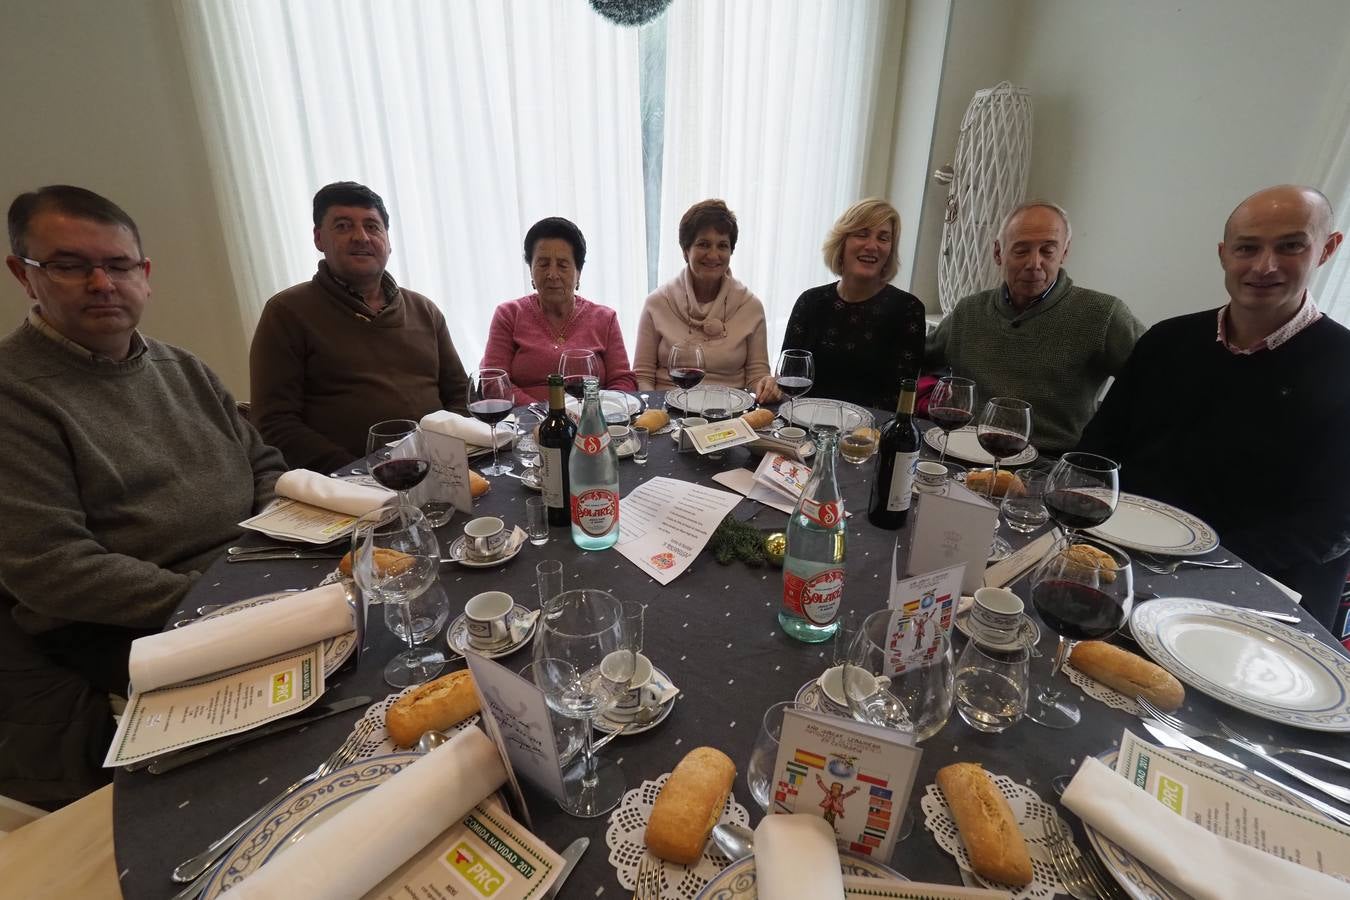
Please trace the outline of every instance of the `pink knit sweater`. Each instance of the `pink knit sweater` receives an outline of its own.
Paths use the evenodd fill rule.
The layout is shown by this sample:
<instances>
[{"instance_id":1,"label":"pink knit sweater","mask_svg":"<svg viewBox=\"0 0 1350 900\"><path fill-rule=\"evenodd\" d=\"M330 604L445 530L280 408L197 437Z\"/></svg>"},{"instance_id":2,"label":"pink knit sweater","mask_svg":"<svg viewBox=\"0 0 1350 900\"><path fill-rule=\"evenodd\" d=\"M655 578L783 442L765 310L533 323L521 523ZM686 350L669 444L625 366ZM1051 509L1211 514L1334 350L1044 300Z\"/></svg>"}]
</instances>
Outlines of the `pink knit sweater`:
<instances>
[{"instance_id":1,"label":"pink knit sweater","mask_svg":"<svg viewBox=\"0 0 1350 900\"><path fill-rule=\"evenodd\" d=\"M494 313L484 354L480 367L498 367L507 370L515 388L515 403L524 404L535 400L547 402L547 376L558 372L559 355L565 349L588 349L595 352L600 365L600 383L606 389L635 391L637 386L614 309L575 296L575 315L567 329L564 340L557 342L546 324L537 294L502 302Z\"/></svg>"}]
</instances>

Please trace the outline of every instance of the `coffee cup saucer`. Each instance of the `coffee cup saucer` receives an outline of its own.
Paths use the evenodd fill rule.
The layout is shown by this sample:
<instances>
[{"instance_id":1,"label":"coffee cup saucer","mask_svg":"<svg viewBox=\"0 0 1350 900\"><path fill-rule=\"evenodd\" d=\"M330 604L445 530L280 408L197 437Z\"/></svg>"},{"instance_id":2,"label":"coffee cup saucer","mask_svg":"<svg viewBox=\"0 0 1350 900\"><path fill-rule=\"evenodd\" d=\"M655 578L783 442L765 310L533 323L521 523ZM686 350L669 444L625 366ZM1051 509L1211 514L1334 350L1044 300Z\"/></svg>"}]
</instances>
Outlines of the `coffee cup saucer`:
<instances>
[{"instance_id":1,"label":"coffee cup saucer","mask_svg":"<svg viewBox=\"0 0 1350 900\"><path fill-rule=\"evenodd\" d=\"M638 713L635 709L633 716L624 718L612 717L609 711L602 713L593 720L595 730L605 734L624 729L624 736L639 734L656 727L668 717L679 695L677 691L667 700L659 705L659 711L649 723L639 725L632 722ZM665 672L653 665L652 680L640 690L646 691L648 687L654 687L657 694L666 693L674 688L673 682Z\"/></svg>"},{"instance_id":2,"label":"coffee cup saucer","mask_svg":"<svg viewBox=\"0 0 1350 900\"><path fill-rule=\"evenodd\" d=\"M468 618L463 613L453 621L447 630L446 640L449 647L455 654L463 656L468 649L484 657L495 659L506 656L516 652L528 644L534 635L538 619L538 611L528 609L517 603L507 614L507 623L511 638L493 647L478 647L469 642Z\"/></svg>"},{"instance_id":3,"label":"coffee cup saucer","mask_svg":"<svg viewBox=\"0 0 1350 900\"><path fill-rule=\"evenodd\" d=\"M796 702L810 710L824 714L845 718L852 718L851 714L846 706L842 706L832 701L821 687L819 676L806 682L799 690L794 698Z\"/></svg>"},{"instance_id":4,"label":"coffee cup saucer","mask_svg":"<svg viewBox=\"0 0 1350 900\"><path fill-rule=\"evenodd\" d=\"M1041 636L1041 632L1037 624L1029 616L1023 615L1018 633L1020 642L1032 647L1039 643ZM971 635L970 626L972 609L968 607L966 609L957 613L953 620L954 627L969 639Z\"/></svg>"},{"instance_id":5,"label":"coffee cup saucer","mask_svg":"<svg viewBox=\"0 0 1350 900\"><path fill-rule=\"evenodd\" d=\"M462 534L452 542L446 552L444 559L453 561L467 567L491 567L507 562L519 554L525 542L521 541L517 543L513 550L509 550L487 560L478 560L469 558L467 554L466 539ZM510 547L510 540L506 546Z\"/></svg>"}]
</instances>

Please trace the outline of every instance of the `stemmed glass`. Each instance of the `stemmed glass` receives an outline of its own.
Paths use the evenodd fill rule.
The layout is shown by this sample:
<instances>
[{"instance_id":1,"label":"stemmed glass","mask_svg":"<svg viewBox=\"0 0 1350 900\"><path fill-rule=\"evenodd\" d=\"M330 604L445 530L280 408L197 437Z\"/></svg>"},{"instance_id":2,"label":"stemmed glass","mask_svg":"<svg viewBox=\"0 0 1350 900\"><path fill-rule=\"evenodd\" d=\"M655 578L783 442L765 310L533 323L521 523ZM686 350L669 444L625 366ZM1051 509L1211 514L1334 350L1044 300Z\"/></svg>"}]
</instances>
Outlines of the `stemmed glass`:
<instances>
[{"instance_id":1,"label":"stemmed glass","mask_svg":"<svg viewBox=\"0 0 1350 900\"><path fill-rule=\"evenodd\" d=\"M789 399L789 410L793 409L790 402L807 393L814 383L814 362L813 355L810 351L795 349L781 351L775 371L775 382L780 392ZM788 422L792 422L790 414L782 416Z\"/></svg>"},{"instance_id":2,"label":"stemmed glass","mask_svg":"<svg viewBox=\"0 0 1350 900\"><path fill-rule=\"evenodd\" d=\"M384 507L359 518L353 532L353 577L357 585L373 602L384 603L397 610L399 628L391 629L407 642L408 649L396 656L384 669L385 681L393 687L403 687L424 683L437 676L445 666L446 658L439 650L417 646L436 636L448 615L448 600L442 591L434 590L440 563L439 544L432 528L418 508L411 506Z\"/></svg>"},{"instance_id":3,"label":"stemmed glass","mask_svg":"<svg viewBox=\"0 0 1350 900\"><path fill-rule=\"evenodd\" d=\"M408 493L424 480L429 471L429 462L418 441L419 429L417 421L403 419L381 421L370 427L367 440L367 455L370 459L370 475L381 485L388 489L398 492L400 505L412 506ZM393 458L393 449L398 446L402 455L398 458Z\"/></svg>"},{"instance_id":4,"label":"stemmed glass","mask_svg":"<svg viewBox=\"0 0 1350 900\"><path fill-rule=\"evenodd\" d=\"M689 408L689 392L704 379L706 371L702 344L694 342L680 342L671 347L668 363L668 371L671 381L686 392L681 406L687 414L693 415L696 411Z\"/></svg>"},{"instance_id":5,"label":"stemmed glass","mask_svg":"<svg viewBox=\"0 0 1350 900\"><path fill-rule=\"evenodd\" d=\"M1027 449L1031 432L1031 405L1019 399L1004 397L994 397L987 402L981 414L977 427L977 439L982 448L994 458L993 476L990 480L986 498L993 504L993 490L997 481L1002 459L1014 457ZM989 560L1001 560L1011 554L1011 547L1005 539L995 534L989 553Z\"/></svg>"},{"instance_id":6,"label":"stemmed glass","mask_svg":"<svg viewBox=\"0 0 1350 900\"><path fill-rule=\"evenodd\" d=\"M551 709L564 716L585 721L582 762L563 777L569 794L560 804L569 815L586 818L599 816L618 806L627 784L618 766L610 760L601 765L593 750L592 723L597 716L616 705L637 670L637 653L627 632L622 604L608 592L590 589L564 591L550 600L542 611L534 644L534 677ZM602 664L608 677L601 674Z\"/></svg>"},{"instance_id":7,"label":"stemmed glass","mask_svg":"<svg viewBox=\"0 0 1350 900\"><path fill-rule=\"evenodd\" d=\"M482 473L489 476L499 476L511 471L513 467L500 465L498 460L496 425L509 416L514 405L514 389L507 372L499 368L484 368L470 378L470 394L468 408L473 416L491 426L492 464L482 469Z\"/></svg>"},{"instance_id":8,"label":"stemmed glass","mask_svg":"<svg viewBox=\"0 0 1350 900\"><path fill-rule=\"evenodd\" d=\"M584 378L589 377L599 377L599 363L594 351L585 349L565 349L560 355L558 372L563 376L565 392L579 403L584 399Z\"/></svg>"},{"instance_id":9,"label":"stemmed glass","mask_svg":"<svg viewBox=\"0 0 1350 900\"><path fill-rule=\"evenodd\" d=\"M1059 541L1054 549L1035 569L1031 577L1032 602L1043 623L1060 636L1049 682L1043 685L1028 707L1027 716L1036 722L1050 728L1068 728L1078 724L1081 713L1075 704L1060 698L1061 691L1053 681L1067 660L1074 641L1104 639L1119 629L1128 618L1133 602L1132 560L1122 550L1104 542L1080 537Z\"/></svg>"},{"instance_id":10,"label":"stemmed glass","mask_svg":"<svg viewBox=\"0 0 1350 900\"><path fill-rule=\"evenodd\" d=\"M951 432L966 426L973 417L974 391L974 382L968 379L950 376L939 378L930 395L928 407L928 418L943 432L944 438L939 460L939 464L945 464L945 455Z\"/></svg>"},{"instance_id":11,"label":"stemmed glass","mask_svg":"<svg viewBox=\"0 0 1350 900\"><path fill-rule=\"evenodd\" d=\"M1113 515L1119 500L1119 464L1107 458L1093 454L1075 451L1064 454L1052 468L1045 485L1044 503L1049 514L1064 530L1066 540L1071 543L1079 539L1078 530L1100 526Z\"/></svg>"}]
</instances>

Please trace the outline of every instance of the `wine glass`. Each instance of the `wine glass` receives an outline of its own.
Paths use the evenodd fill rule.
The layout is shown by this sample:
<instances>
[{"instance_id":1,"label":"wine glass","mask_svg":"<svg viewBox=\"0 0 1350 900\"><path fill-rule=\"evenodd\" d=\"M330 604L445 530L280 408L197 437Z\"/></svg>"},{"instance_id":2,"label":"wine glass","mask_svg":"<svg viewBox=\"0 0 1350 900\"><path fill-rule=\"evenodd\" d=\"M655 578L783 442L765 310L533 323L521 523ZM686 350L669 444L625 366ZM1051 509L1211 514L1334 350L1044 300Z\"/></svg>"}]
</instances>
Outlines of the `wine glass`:
<instances>
[{"instance_id":1,"label":"wine glass","mask_svg":"<svg viewBox=\"0 0 1350 900\"><path fill-rule=\"evenodd\" d=\"M1043 686L1028 707L1027 716L1039 724L1053 728L1069 728L1079 723L1080 711L1075 704L1060 698L1060 689L1051 685L1068 658L1074 641L1104 639L1119 629L1128 618L1133 602L1132 562L1125 552L1105 542L1080 537L1060 540L1053 551L1035 569L1031 577L1032 602L1043 623L1060 636L1049 682Z\"/></svg>"},{"instance_id":2,"label":"wine glass","mask_svg":"<svg viewBox=\"0 0 1350 900\"><path fill-rule=\"evenodd\" d=\"M987 402L981 414L977 427L977 439L980 446L994 458L993 476L990 480L986 498L993 504L993 490L998 478L1001 460L1015 456L1026 450L1031 432L1031 405L1022 400L1006 397L994 397ZM1007 541L995 533L989 554L989 560L1001 560L1011 554L1011 548Z\"/></svg>"},{"instance_id":3,"label":"wine glass","mask_svg":"<svg viewBox=\"0 0 1350 900\"><path fill-rule=\"evenodd\" d=\"M424 683L440 674L447 660L439 650L432 648L419 649L418 645L436 636L448 615L448 601L443 591L431 590L438 576L440 561L439 545L433 530L417 507L400 505L377 510L359 518L352 533L353 577L358 587L374 602L388 604L397 609L400 628L393 629L407 644L408 649L396 656L384 669L385 680L390 686L403 687Z\"/></svg>"},{"instance_id":4,"label":"wine glass","mask_svg":"<svg viewBox=\"0 0 1350 900\"><path fill-rule=\"evenodd\" d=\"M945 455L951 432L967 425L973 417L974 391L974 382L968 379L950 376L939 378L930 395L928 407L928 417L944 433L943 444L940 455L939 464L945 464Z\"/></svg>"},{"instance_id":5,"label":"wine glass","mask_svg":"<svg viewBox=\"0 0 1350 900\"><path fill-rule=\"evenodd\" d=\"M775 383L781 393L790 399L789 410L791 410L791 401L806 394L814 384L814 362L813 355L810 351L795 349L781 351L775 371ZM792 422L790 414L783 417L788 422Z\"/></svg>"},{"instance_id":6,"label":"wine glass","mask_svg":"<svg viewBox=\"0 0 1350 900\"><path fill-rule=\"evenodd\" d=\"M468 406L471 415L491 426L492 464L481 470L484 475L497 476L510 472L513 467L500 465L498 461L497 434L496 425L509 416L514 405L514 389L506 371L499 368L484 368L470 378L470 394Z\"/></svg>"},{"instance_id":7,"label":"wine glass","mask_svg":"<svg viewBox=\"0 0 1350 900\"><path fill-rule=\"evenodd\" d=\"M680 406L688 414L693 415L696 411L691 409L689 391L703 381L706 374L703 347L699 342L680 342L671 347L668 363L668 371L671 381L686 392Z\"/></svg>"},{"instance_id":8,"label":"wine glass","mask_svg":"<svg viewBox=\"0 0 1350 900\"><path fill-rule=\"evenodd\" d=\"M1119 464L1107 458L1093 454L1075 451L1064 454L1054 465L1046 481L1044 502L1049 515L1064 529L1065 539L1071 542L1079 539L1078 530L1095 527L1104 523L1113 515L1119 500Z\"/></svg>"},{"instance_id":9,"label":"wine glass","mask_svg":"<svg viewBox=\"0 0 1350 900\"><path fill-rule=\"evenodd\" d=\"M411 506L409 492L424 480L430 469L428 458L420 447L418 423L412 420L396 419L379 422L369 428L367 442L367 455L370 459L370 475L383 487L398 492L400 505ZM398 458L393 457L395 448L400 452Z\"/></svg>"},{"instance_id":10,"label":"wine glass","mask_svg":"<svg viewBox=\"0 0 1350 900\"><path fill-rule=\"evenodd\" d=\"M584 377L599 377L599 362L594 351L586 349L565 349L560 355L558 372L563 376L565 392L579 403L584 399Z\"/></svg>"},{"instance_id":11,"label":"wine glass","mask_svg":"<svg viewBox=\"0 0 1350 900\"><path fill-rule=\"evenodd\" d=\"M637 670L637 653L626 630L622 604L609 593L591 588L565 591L552 598L542 610L534 645L534 680L544 693L549 707L564 716L585 721L582 761L563 776L568 795L559 804L570 815L585 818L600 816L618 805L627 785L618 764L608 761L601 765L593 750L591 722L601 713L615 706Z\"/></svg>"}]
</instances>

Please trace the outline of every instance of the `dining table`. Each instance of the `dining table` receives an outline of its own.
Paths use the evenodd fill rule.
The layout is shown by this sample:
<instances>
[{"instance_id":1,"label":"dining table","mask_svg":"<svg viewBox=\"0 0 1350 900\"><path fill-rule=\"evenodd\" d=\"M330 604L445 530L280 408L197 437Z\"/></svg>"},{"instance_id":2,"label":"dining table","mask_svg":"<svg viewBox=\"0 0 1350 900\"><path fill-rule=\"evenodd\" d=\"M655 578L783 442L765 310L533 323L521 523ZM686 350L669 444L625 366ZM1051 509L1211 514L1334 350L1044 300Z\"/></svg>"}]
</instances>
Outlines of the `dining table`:
<instances>
[{"instance_id":1,"label":"dining table","mask_svg":"<svg viewBox=\"0 0 1350 900\"><path fill-rule=\"evenodd\" d=\"M665 586L650 578L614 549L590 552L575 547L568 528L553 528L545 545L526 544L518 555L500 565L471 569L446 560L439 574L454 619L471 596L487 590L503 590L524 606L538 607L534 566L545 559L563 562L566 588L596 588L646 604L645 653L681 690L668 718L644 733L620 736L600 752L618 763L630 789L670 772L687 752L704 745L721 749L738 765L733 796L750 811L752 827L761 817L744 777L763 714L770 704L790 699L833 662L833 645L801 643L785 634L776 621L782 594L782 570L771 565L719 564L705 548L686 571ZM272 735L160 775L124 770L115 772L114 834L118 872L126 898L168 898L179 890L169 873L325 759L347 736L362 710L356 709L284 733ZM1058 805L1051 781L1073 773L1084 758L1116 749L1127 727L1147 739L1134 716L1093 699L1057 675L1082 710L1081 724L1063 731L1042 727L1025 718L1000 734L978 732L953 712L943 729L921 744L923 756L908 807L915 825L885 862L913 880L960 885L958 865L925 828L919 800L941 766L970 760L1031 789L1047 804ZM896 543L907 541L907 528L891 532L870 525L865 514L874 460L858 467L839 460L836 472L849 517L842 608L862 615L887 606ZM1135 569L1135 592L1198 598L1298 616L1297 628L1344 654L1329 632L1254 568L1182 569L1168 576ZM549 796L524 783L532 831L559 852L578 836L590 837L590 846L559 894L562 898L626 897L605 843L608 816L586 819L569 816ZM273 591L314 587L334 570L336 559L225 563L223 558L202 574L183 602L177 617L191 617L199 606L229 603ZM670 435L653 435L645 466L628 457L620 462L621 493L657 475L719 488L712 475L736 467L754 469L759 459L746 447L729 448L719 460L679 450ZM1297 728L1251 716L1188 687L1182 718L1211 726L1219 716L1249 737L1345 757L1346 735ZM373 607L359 664L340 671L327 686L326 700L368 695L377 701L395 691L382 680L382 667L403 646ZM536 495L514 476L497 476L471 512L524 526L526 498ZM731 515L764 530L786 530L787 514L744 498ZM1031 671L1032 691L1048 678L1057 635L1043 626ZM460 533L470 514L459 512L437 532L443 549ZM1228 752L1283 783L1298 785L1252 756L1227 748ZM1091 852L1078 819L1060 807L1081 851ZM527 647L498 661L517 672L532 660ZM1301 758L1299 764L1330 780L1346 773ZM1035 620L1025 576L1011 585ZM1221 545L1206 558L1238 558ZM1016 548L1029 538L1001 529ZM954 656L966 639L953 629ZM465 667L462 658L453 658L445 671ZM240 543L262 543L262 536L252 535Z\"/></svg>"}]
</instances>

